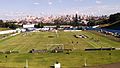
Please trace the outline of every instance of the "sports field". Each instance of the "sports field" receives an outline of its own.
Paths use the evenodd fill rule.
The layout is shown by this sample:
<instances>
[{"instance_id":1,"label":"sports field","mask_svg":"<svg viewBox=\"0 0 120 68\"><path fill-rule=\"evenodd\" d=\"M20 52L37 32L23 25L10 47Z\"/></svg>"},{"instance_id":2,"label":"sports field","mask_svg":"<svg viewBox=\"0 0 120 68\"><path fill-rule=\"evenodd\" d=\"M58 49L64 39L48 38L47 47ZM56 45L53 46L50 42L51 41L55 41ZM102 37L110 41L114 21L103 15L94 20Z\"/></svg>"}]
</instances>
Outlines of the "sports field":
<instances>
[{"instance_id":1,"label":"sports field","mask_svg":"<svg viewBox=\"0 0 120 68\"><path fill-rule=\"evenodd\" d=\"M61 31L56 34L55 32L34 32L22 33L16 36L12 37L2 40L0 40L0 51L4 52L7 51L19 51L19 53L15 54L0 54L0 68L10 68L8 67L15 68L24 68L26 59L28 59L28 62L29 68L50 68L50 65L54 64L57 61L61 62L62 68L81 68L84 66L85 60L86 58L86 62L88 66L94 66L104 64L106 64L120 62L119 58L120 56L120 51L93 51L87 52L89 51L84 51L85 48L92 48L109 47L113 47L120 48L120 42L113 41L105 37L95 34L92 33L88 31L72 32L65 32ZM45 49L49 50L53 47L58 45L55 44L61 44L63 45L65 49L72 49L73 51L69 53L71 54L66 54L65 52L61 53L49 53L51 52L45 53L39 53L31 54L27 52L32 49ZM75 35L84 35L88 37L86 38L77 38L73 36ZM5 57L6 56L8 57Z\"/></svg>"}]
</instances>

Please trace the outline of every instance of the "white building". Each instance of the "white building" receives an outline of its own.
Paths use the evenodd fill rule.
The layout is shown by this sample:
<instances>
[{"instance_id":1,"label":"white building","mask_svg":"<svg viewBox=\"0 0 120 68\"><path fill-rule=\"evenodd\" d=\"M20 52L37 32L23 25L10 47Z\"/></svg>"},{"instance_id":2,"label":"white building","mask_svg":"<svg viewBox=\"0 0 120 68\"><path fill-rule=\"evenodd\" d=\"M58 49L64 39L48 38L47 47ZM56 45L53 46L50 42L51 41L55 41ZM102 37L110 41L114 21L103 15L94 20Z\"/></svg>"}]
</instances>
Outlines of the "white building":
<instances>
[{"instance_id":1,"label":"white building","mask_svg":"<svg viewBox=\"0 0 120 68\"><path fill-rule=\"evenodd\" d=\"M35 24L26 24L28 25L23 25L23 28L34 28Z\"/></svg>"}]
</instances>

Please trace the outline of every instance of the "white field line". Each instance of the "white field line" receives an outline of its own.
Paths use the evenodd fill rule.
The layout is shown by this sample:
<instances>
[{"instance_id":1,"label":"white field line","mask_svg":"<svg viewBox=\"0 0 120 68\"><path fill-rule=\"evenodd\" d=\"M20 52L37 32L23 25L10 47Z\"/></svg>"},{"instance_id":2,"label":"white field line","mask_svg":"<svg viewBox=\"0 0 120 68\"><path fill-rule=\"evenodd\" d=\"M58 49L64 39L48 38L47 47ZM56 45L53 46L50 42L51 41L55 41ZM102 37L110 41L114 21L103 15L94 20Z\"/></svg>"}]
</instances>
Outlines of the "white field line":
<instances>
[{"instance_id":1,"label":"white field line","mask_svg":"<svg viewBox=\"0 0 120 68\"><path fill-rule=\"evenodd\" d=\"M98 45L94 43L89 41L90 40L80 39L82 40L94 47L97 48L98 46ZM73 33L72 31L72 33L76 35L76 33Z\"/></svg>"},{"instance_id":2,"label":"white field line","mask_svg":"<svg viewBox=\"0 0 120 68\"><path fill-rule=\"evenodd\" d=\"M14 33L16 34L12 34L8 36L1 39L1 40L11 37L18 35L20 33Z\"/></svg>"},{"instance_id":3,"label":"white field line","mask_svg":"<svg viewBox=\"0 0 120 68\"><path fill-rule=\"evenodd\" d=\"M94 43L89 41L90 40L85 40L83 39L85 42L89 44L95 48L99 47L98 46L98 45Z\"/></svg>"}]
</instances>

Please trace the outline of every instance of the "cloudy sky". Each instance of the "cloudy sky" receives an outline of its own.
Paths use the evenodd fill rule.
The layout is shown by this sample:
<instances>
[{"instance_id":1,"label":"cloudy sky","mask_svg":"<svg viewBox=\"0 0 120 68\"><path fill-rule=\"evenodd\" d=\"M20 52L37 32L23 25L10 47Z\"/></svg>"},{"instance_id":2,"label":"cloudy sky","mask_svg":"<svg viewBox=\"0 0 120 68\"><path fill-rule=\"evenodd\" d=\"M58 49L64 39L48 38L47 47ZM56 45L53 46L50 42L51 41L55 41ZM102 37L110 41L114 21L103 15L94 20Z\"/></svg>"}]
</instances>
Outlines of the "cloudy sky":
<instances>
[{"instance_id":1,"label":"cloudy sky","mask_svg":"<svg viewBox=\"0 0 120 68\"><path fill-rule=\"evenodd\" d=\"M95 15L107 15L115 13L120 12L120 0L0 0L0 19L5 19L16 18L23 17L28 15L37 16L41 16L56 15L73 14L78 13L78 14Z\"/></svg>"}]
</instances>

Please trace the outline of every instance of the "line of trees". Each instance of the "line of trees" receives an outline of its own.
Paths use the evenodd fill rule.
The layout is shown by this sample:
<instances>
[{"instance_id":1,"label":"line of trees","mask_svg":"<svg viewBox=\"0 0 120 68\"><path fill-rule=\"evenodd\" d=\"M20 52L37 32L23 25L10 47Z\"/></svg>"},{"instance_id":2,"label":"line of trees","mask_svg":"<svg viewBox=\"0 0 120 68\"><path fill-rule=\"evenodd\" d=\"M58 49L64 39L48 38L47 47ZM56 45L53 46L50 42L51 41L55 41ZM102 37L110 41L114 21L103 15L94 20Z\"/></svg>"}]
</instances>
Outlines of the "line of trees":
<instances>
[{"instance_id":1,"label":"line of trees","mask_svg":"<svg viewBox=\"0 0 120 68\"><path fill-rule=\"evenodd\" d=\"M113 23L120 20L120 13L118 13L110 15L109 20L108 18L108 22Z\"/></svg>"},{"instance_id":2,"label":"line of trees","mask_svg":"<svg viewBox=\"0 0 120 68\"><path fill-rule=\"evenodd\" d=\"M17 22L3 22L3 20L0 20L0 27L2 28L6 28L15 29L19 27L21 26L14 24Z\"/></svg>"},{"instance_id":3,"label":"line of trees","mask_svg":"<svg viewBox=\"0 0 120 68\"><path fill-rule=\"evenodd\" d=\"M120 20L120 13L115 13L117 14L111 14L108 19L104 18L99 20L91 20L93 19L89 20L89 21L87 25L90 26L98 25L107 24L111 24L115 22Z\"/></svg>"}]
</instances>

